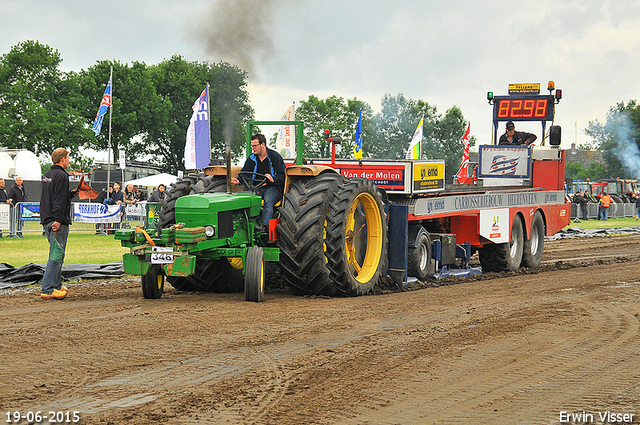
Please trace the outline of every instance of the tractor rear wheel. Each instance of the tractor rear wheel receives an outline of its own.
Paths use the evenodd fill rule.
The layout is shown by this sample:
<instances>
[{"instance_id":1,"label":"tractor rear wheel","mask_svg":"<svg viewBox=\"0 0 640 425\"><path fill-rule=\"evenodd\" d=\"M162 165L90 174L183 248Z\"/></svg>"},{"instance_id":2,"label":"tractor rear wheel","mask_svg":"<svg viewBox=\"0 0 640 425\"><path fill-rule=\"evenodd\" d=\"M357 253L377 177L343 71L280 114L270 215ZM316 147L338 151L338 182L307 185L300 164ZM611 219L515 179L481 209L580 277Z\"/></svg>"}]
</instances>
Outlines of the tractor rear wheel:
<instances>
[{"instance_id":1,"label":"tractor rear wheel","mask_svg":"<svg viewBox=\"0 0 640 425\"><path fill-rule=\"evenodd\" d=\"M265 258L263 249L257 246L253 246L248 251L246 257L246 262L244 282L244 293L245 301L258 302L264 302L265 270Z\"/></svg>"},{"instance_id":2,"label":"tractor rear wheel","mask_svg":"<svg viewBox=\"0 0 640 425\"><path fill-rule=\"evenodd\" d=\"M361 178L354 178L341 185L334 194L327 217L326 232L326 253L331 282L338 294L346 296L358 296L371 292L381 277L386 276L387 266L388 234L387 219L383 204L383 195L379 189L372 181Z\"/></svg>"},{"instance_id":3,"label":"tractor rear wheel","mask_svg":"<svg viewBox=\"0 0 640 425\"><path fill-rule=\"evenodd\" d=\"M141 276L141 280L143 296L146 299L158 299L162 296L164 288L164 276L161 271L159 266L153 265L149 270L147 274Z\"/></svg>"},{"instance_id":4,"label":"tractor rear wheel","mask_svg":"<svg viewBox=\"0 0 640 425\"><path fill-rule=\"evenodd\" d=\"M522 262L523 267L535 268L539 266L543 255L545 231L543 218L540 212L536 211L533 217L529 239L524 242Z\"/></svg>"},{"instance_id":5,"label":"tractor rear wheel","mask_svg":"<svg viewBox=\"0 0 640 425\"><path fill-rule=\"evenodd\" d=\"M492 244L486 245L479 250L479 259L481 264L482 270L486 272L491 271L497 272L504 271L513 271L519 268L523 257L524 235L521 217L515 216L512 225L510 243Z\"/></svg>"},{"instance_id":6,"label":"tractor rear wheel","mask_svg":"<svg viewBox=\"0 0 640 425\"><path fill-rule=\"evenodd\" d=\"M291 183L288 192L284 194L283 204L279 210L281 221L277 228L280 238L278 244L280 251L280 268L285 281L293 292L300 295L334 295L326 263L324 241L325 237L324 227L330 202L340 183L346 180L336 173L325 173L316 177L297 180Z\"/></svg>"}]
</instances>

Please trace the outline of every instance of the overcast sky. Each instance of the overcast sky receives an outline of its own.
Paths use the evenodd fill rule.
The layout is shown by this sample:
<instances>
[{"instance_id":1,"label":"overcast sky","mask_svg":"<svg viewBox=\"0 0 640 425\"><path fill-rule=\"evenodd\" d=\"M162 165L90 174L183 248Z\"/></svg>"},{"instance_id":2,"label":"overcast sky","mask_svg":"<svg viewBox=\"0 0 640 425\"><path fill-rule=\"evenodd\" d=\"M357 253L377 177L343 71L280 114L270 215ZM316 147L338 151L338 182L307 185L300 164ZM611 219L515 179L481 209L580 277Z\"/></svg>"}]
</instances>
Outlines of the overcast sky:
<instances>
[{"instance_id":1,"label":"overcast sky","mask_svg":"<svg viewBox=\"0 0 640 425\"><path fill-rule=\"evenodd\" d=\"M334 95L367 101L379 113L381 97L386 93L424 100L443 113L453 105L460 107L480 145L491 142L492 121L485 93L506 94L509 83L541 83L543 94L550 79L563 91L563 99L556 109L556 124L563 126L562 147L587 141L584 130L590 120L604 121L609 108L619 102L640 98L640 2L636 0L530 1L335 0L153 0L95 2L83 0L0 0L0 55L19 42L32 39L58 50L63 60L61 68L65 71L86 69L101 60L142 61L151 66L178 53L188 60L228 61L248 70L250 99L258 120L278 120L293 101L305 100L312 94L322 98ZM517 124L517 128L541 134L541 124ZM96 93L96 107L102 93ZM498 135L504 131L502 123Z\"/></svg>"}]
</instances>

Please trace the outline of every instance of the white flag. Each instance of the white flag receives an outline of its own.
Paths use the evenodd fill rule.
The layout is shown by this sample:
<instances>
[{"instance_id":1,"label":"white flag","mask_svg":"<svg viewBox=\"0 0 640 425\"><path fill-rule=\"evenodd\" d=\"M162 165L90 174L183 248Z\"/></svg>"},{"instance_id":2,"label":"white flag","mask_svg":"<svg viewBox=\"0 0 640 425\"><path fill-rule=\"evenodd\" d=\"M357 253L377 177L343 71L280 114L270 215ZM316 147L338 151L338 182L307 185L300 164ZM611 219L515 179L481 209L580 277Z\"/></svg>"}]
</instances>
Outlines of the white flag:
<instances>
[{"instance_id":1,"label":"white flag","mask_svg":"<svg viewBox=\"0 0 640 425\"><path fill-rule=\"evenodd\" d=\"M423 123L423 119L421 119L416 130L415 131L408 149L406 155L406 159L420 159L421 153L421 144L423 137L423 128L422 130Z\"/></svg>"},{"instance_id":2,"label":"white flag","mask_svg":"<svg viewBox=\"0 0 640 425\"><path fill-rule=\"evenodd\" d=\"M284 159L295 157L295 134L293 131L294 126L284 125L279 129L276 141L276 151L280 153ZM292 104L287 110L280 120L284 121L291 121L295 120L295 104Z\"/></svg>"}]
</instances>

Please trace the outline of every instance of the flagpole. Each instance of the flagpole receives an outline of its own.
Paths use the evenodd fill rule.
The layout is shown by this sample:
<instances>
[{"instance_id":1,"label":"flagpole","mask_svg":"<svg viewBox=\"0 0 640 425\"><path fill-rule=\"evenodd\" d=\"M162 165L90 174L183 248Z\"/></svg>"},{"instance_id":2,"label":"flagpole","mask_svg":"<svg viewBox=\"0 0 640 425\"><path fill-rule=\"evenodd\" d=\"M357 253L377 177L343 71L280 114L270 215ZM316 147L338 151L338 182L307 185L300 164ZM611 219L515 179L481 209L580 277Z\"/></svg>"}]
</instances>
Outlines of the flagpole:
<instances>
[{"instance_id":1,"label":"flagpole","mask_svg":"<svg viewBox=\"0 0 640 425\"><path fill-rule=\"evenodd\" d=\"M107 177L107 181L106 192L108 198L109 196L109 191L108 191L110 183L111 157L111 124L113 104L113 84L112 79L113 67L111 64L110 73L110 77L109 81L111 82L111 98L109 110L109 123L108 146L108 164Z\"/></svg>"}]
</instances>

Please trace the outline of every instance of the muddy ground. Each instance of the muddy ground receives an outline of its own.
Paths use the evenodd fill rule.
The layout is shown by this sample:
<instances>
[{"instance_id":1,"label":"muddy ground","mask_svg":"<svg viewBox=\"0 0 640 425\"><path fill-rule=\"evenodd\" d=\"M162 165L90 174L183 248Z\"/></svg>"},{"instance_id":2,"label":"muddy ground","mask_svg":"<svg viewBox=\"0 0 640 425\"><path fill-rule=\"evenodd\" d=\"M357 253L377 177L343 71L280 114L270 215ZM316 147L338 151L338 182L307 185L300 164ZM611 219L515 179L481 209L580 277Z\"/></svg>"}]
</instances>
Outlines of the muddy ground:
<instances>
[{"instance_id":1,"label":"muddy ground","mask_svg":"<svg viewBox=\"0 0 640 425\"><path fill-rule=\"evenodd\" d=\"M242 294L184 293L169 286L161 300L143 300L138 278L69 284L70 296L62 301L42 301L36 288L0 292L0 421L7 423L7 412L43 412L47 424L51 412L79 412L80 423L93 424L543 424L566 423L562 411L590 415L573 423L600 423L605 412L633 415L632 424L640 423L640 235L547 242L541 269L416 284L404 289L380 288L377 295L349 299L293 296L285 290L271 289L262 304L244 302Z\"/></svg>"}]
</instances>

